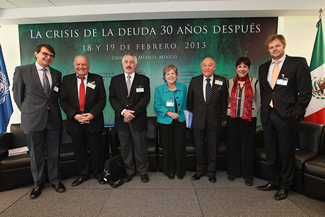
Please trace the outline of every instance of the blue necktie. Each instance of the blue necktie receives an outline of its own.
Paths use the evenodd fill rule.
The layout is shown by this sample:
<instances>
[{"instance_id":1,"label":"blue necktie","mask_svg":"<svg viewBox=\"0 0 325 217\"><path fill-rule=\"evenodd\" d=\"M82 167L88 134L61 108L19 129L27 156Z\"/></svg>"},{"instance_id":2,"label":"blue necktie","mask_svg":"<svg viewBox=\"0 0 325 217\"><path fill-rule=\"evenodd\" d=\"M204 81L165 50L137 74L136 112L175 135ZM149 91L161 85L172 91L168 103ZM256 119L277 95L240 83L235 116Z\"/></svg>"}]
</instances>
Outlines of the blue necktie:
<instances>
[{"instance_id":1,"label":"blue necktie","mask_svg":"<svg viewBox=\"0 0 325 217\"><path fill-rule=\"evenodd\" d=\"M209 99L211 95L212 88L210 82L211 79L209 78L206 79L207 84L206 85L206 105L209 101Z\"/></svg>"},{"instance_id":2,"label":"blue necktie","mask_svg":"<svg viewBox=\"0 0 325 217\"><path fill-rule=\"evenodd\" d=\"M47 97L49 97L50 93L50 84L47 76L46 73L47 70L46 69L42 69L43 71L43 85L44 91Z\"/></svg>"}]
</instances>

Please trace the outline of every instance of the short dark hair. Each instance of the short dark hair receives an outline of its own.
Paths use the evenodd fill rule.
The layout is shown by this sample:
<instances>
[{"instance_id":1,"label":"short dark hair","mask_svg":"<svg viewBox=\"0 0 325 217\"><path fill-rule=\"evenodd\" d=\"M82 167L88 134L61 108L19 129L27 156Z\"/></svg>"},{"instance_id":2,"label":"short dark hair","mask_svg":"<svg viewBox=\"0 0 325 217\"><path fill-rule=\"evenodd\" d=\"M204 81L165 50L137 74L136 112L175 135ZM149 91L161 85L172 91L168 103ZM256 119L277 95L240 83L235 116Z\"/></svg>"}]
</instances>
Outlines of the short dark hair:
<instances>
[{"instance_id":1,"label":"short dark hair","mask_svg":"<svg viewBox=\"0 0 325 217\"><path fill-rule=\"evenodd\" d=\"M166 74L166 73L173 69L175 72L177 77L178 73L178 71L176 66L171 64L169 65L168 65L164 68L163 73L164 78Z\"/></svg>"},{"instance_id":2,"label":"short dark hair","mask_svg":"<svg viewBox=\"0 0 325 217\"><path fill-rule=\"evenodd\" d=\"M274 41L275 39L279 39L283 45L286 45L286 41L283 35L279 34L274 34L270 36L269 36L266 41L265 44L267 50L268 50L268 46L270 42Z\"/></svg>"},{"instance_id":3,"label":"short dark hair","mask_svg":"<svg viewBox=\"0 0 325 217\"><path fill-rule=\"evenodd\" d=\"M243 64L248 66L250 69L251 63L251 62L250 58L246 57L240 57L236 62L236 67L241 64L243 63Z\"/></svg>"},{"instance_id":4,"label":"short dark hair","mask_svg":"<svg viewBox=\"0 0 325 217\"><path fill-rule=\"evenodd\" d=\"M49 44L39 44L36 49L35 52L38 53L39 53L42 47L46 47L52 54L53 52L54 57L55 55L55 51L51 45Z\"/></svg>"}]
</instances>

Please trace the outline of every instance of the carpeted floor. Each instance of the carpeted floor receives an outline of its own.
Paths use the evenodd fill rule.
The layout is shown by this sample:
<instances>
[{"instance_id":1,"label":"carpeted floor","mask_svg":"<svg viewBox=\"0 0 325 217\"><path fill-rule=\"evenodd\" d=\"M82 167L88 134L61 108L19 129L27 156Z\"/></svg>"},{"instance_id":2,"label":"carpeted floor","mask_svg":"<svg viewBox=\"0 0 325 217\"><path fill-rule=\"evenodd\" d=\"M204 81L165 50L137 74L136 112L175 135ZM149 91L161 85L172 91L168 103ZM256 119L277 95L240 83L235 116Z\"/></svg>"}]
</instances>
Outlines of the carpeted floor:
<instances>
[{"instance_id":1,"label":"carpeted floor","mask_svg":"<svg viewBox=\"0 0 325 217\"><path fill-rule=\"evenodd\" d=\"M27 186L10 191L0 192L0 216L76 216L197 216L292 216L296 217L303 216L325 216L325 201L313 200L290 190L289 197L283 201L277 201L273 199L275 191L267 192L263 192L256 190L256 186L266 184L264 180L254 178L254 185L250 187L245 185L243 179L239 178L232 182L227 180L227 175L225 171L219 171L217 174L217 182L214 184L209 182L207 177L203 177L197 181L191 180L192 172L188 172L183 180L170 180L161 172L149 173L150 182L145 184L141 182L139 176L134 177L132 181L116 189L112 189L109 185L99 185L96 179L91 179L76 187L71 187L71 183L76 177L64 180L63 181L67 189L65 193L57 193L47 182L39 198L32 200L29 197L32 186Z\"/></svg>"}]
</instances>

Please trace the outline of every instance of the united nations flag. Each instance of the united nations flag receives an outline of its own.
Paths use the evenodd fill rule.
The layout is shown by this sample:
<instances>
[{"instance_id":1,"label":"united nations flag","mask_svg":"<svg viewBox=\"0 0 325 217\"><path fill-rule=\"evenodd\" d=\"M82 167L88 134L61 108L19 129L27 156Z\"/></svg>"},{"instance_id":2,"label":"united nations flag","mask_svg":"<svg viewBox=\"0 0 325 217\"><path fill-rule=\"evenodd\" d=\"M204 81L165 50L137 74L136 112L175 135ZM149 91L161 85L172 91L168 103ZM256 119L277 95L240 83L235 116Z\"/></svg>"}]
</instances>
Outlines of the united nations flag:
<instances>
[{"instance_id":1,"label":"united nations flag","mask_svg":"<svg viewBox=\"0 0 325 217\"><path fill-rule=\"evenodd\" d=\"M10 96L9 87L10 86L4 61L2 50L0 44L0 133L6 132L7 127L11 116L13 112L13 110Z\"/></svg>"}]
</instances>

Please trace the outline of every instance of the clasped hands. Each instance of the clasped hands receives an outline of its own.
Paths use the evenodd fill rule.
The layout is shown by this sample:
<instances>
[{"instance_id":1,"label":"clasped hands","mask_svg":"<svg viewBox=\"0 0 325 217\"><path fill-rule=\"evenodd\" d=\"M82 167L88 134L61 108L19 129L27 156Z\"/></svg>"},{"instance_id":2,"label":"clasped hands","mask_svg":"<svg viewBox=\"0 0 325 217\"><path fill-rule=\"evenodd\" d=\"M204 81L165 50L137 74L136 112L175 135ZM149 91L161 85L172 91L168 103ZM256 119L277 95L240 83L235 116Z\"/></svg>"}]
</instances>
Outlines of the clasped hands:
<instances>
[{"instance_id":1,"label":"clasped hands","mask_svg":"<svg viewBox=\"0 0 325 217\"><path fill-rule=\"evenodd\" d=\"M180 115L176 113L173 113L169 111L165 114L167 115L171 117L172 117L172 119L176 120L177 119L181 116Z\"/></svg>"},{"instance_id":2,"label":"clasped hands","mask_svg":"<svg viewBox=\"0 0 325 217\"><path fill-rule=\"evenodd\" d=\"M127 123L134 119L135 117L134 115L135 111L131 110L126 110L123 112L124 120L123 118L124 122L125 122Z\"/></svg>"},{"instance_id":3,"label":"clasped hands","mask_svg":"<svg viewBox=\"0 0 325 217\"><path fill-rule=\"evenodd\" d=\"M91 113L82 113L84 114L79 114L75 115L74 119L76 120L81 124L89 124L90 122L94 117Z\"/></svg>"}]
</instances>

